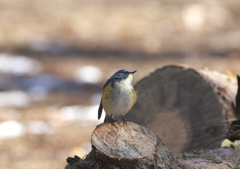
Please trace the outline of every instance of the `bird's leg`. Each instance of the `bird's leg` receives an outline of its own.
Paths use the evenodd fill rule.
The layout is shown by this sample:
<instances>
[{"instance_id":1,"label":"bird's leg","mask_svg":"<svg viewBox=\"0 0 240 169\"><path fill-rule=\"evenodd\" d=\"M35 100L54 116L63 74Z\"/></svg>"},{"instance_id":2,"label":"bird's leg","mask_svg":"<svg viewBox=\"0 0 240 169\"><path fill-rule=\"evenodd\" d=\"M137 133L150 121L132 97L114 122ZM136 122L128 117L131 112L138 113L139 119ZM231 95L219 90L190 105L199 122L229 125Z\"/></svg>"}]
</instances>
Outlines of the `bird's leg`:
<instances>
[{"instance_id":1,"label":"bird's leg","mask_svg":"<svg viewBox=\"0 0 240 169\"><path fill-rule=\"evenodd\" d=\"M114 121L113 116L112 115L108 116L110 115L106 115L104 122L105 123L113 123Z\"/></svg>"},{"instance_id":2,"label":"bird's leg","mask_svg":"<svg viewBox=\"0 0 240 169\"><path fill-rule=\"evenodd\" d=\"M122 115L121 114L122 121L124 125L127 125L127 121L124 119Z\"/></svg>"},{"instance_id":3,"label":"bird's leg","mask_svg":"<svg viewBox=\"0 0 240 169\"><path fill-rule=\"evenodd\" d=\"M111 119L111 123L115 122L114 121L114 116L112 114L110 117Z\"/></svg>"},{"instance_id":4,"label":"bird's leg","mask_svg":"<svg viewBox=\"0 0 240 169\"><path fill-rule=\"evenodd\" d=\"M116 127L117 127L114 122L118 120L114 120L114 116L112 115L110 116L111 122L110 121L111 125L115 126Z\"/></svg>"}]
</instances>

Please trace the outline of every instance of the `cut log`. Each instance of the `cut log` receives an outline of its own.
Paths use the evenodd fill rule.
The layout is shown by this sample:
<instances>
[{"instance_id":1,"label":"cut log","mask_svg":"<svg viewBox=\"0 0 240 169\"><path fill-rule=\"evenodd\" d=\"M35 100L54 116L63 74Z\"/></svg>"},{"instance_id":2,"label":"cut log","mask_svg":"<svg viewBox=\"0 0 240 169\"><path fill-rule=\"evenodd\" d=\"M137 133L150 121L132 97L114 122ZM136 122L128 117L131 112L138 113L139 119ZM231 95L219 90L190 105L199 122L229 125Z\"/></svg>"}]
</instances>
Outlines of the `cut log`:
<instances>
[{"instance_id":1,"label":"cut log","mask_svg":"<svg viewBox=\"0 0 240 169\"><path fill-rule=\"evenodd\" d=\"M138 101L128 114L124 117L128 120L145 126L154 132L171 150L175 154L200 148L204 145L225 135L228 130L228 123L222 123L221 121L227 120L236 117L232 108L232 103L234 103L237 89L237 83L235 78L205 69L195 70L191 68L171 65L158 69L138 82L135 87L138 95ZM211 148L220 144L216 143L208 147Z\"/></svg>"},{"instance_id":2,"label":"cut log","mask_svg":"<svg viewBox=\"0 0 240 169\"><path fill-rule=\"evenodd\" d=\"M176 161L170 151L153 132L144 127L134 123L126 121L124 122L120 121L116 121L113 123L104 123L99 125L94 131L91 138L92 145L93 149L89 154L84 161L79 160L79 165L68 165L66 169L72 169L80 166L80 165L91 168L107 168L116 169L121 168L128 169L141 168L146 169L151 168L174 169L178 169L180 164Z\"/></svg>"},{"instance_id":3,"label":"cut log","mask_svg":"<svg viewBox=\"0 0 240 169\"><path fill-rule=\"evenodd\" d=\"M99 159L103 168L121 167L122 168L178 168L174 159L170 151L153 132L144 127L131 122L127 122L115 121L117 122L103 124L99 126L95 130L92 135L92 145L96 148L96 152ZM115 164L113 166L113 160ZM111 167L108 166L111 165Z\"/></svg>"},{"instance_id":4,"label":"cut log","mask_svg":"<svg viewBox=\"0 0 240 169\"><path fill-rule=\"evenodd\" d=\"M196 168L201 169L230 169L231 167L235 168L239 168L239 161L240 153L232 149L218 149L207 151L196 151L192 153L186 153L179 155L178 159L175 159L170 151L152 131L144 127L132 122L115 121L114 123L107 123L99 125L94 131L91 138L92 146L92 151L87 155L85 159L82 159L76 156L73 158L69 157L67 160L68 163L65 169L134 169L138 168L145 169L192 169Z\"/></svg>"},{"instance_id":5,"label":"cut log","mask_svg":"<svg viewBox=\"0 0 240 169\"><path fill-rule=\"evenodd\" d=\"M92 135L92 151L83 159L76 156L73 158L69 157L67 160L68 164L65 169L93 168L91 169L109 168L113 169L122 168L127 169L136 168L185 169L196 168L203 169L221 168L225 169L234 168L240 168L239 160L240 152L230 149L218 149L202 151L196 151L193 153L184 153L181 158L176 160L173 156L171 152L176 153L200 148L204 145L225 135L228 130L228 124L219 122L236 117L232 105L235 101L237 86L235 78L205 69L197 70L189 68L177 66L166 66L157 70L137 83L136 88L138 95L138 101L125 118L134 122L125 122L117 121L113 123L107 123L99 125L94 131ZM170 147L170 151L163 143L163 142Z\"/></svg>"},{"instance_id":6,"label":"cut log","mask_svg":"<svg viewBox=\"0 0 240 169\"><path fill-rule=\"evenodd\" d=\"M240 155L240 151L238 151L232 148L215 148L217 149L209 150L202 150L196 151L189 153L184 153L180 155L181 156L176 159L182 164L185 164L185 166L188 166L193 169L234 169L232 168L239 169L240 167L240 160L239 162Z\"/></svg>"}]
</instances>

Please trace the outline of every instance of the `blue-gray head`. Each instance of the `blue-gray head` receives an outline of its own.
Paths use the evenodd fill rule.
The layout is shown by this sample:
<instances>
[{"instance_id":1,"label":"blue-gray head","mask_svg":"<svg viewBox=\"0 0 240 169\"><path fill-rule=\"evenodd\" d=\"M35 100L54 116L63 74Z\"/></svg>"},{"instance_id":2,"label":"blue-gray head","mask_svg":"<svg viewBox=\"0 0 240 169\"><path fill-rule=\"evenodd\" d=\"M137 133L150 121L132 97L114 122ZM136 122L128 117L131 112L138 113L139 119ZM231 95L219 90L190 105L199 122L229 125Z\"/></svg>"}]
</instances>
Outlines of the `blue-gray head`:
<instances>
[{"instance_id":1,"label":"blue-gray head","mask_svg":"<svg viewBox=\"0 0 240 169\"><path fill-rule=\"evenodd\" d=\"M137 70L133 71L131 71L124 69L120 69L122 70L117 71L111 78L122 80L123 80L129 77L129 75L131 75L135 73L136 71Z\"/></svg>"},{"instance_id":2,"label":"blue-gray head","mask_svg":"<svg viewBox=\"0 0 240 169\"><path fill-rule=\"evenodd\" d=\"M130 83L132 79L132 75L137 71L135 70L136 71L131 71L124 69L122 69L120 70L115 73L108 79L103 88L105 88L109 83L113 83L112 84L116 82L119 82L125 80L129 80Z\"/></svg>"}]
</instances>

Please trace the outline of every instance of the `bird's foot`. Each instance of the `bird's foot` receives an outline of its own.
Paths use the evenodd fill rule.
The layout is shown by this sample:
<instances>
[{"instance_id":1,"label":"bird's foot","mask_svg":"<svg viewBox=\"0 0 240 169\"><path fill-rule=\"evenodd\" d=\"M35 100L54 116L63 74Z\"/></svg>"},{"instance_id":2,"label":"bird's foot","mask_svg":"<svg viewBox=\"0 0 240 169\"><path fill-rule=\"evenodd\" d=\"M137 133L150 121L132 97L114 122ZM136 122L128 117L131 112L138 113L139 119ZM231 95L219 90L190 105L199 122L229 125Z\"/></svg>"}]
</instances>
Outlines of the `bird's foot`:
<instances>
[{"instance_id":1,"label":"bird's foot","mask_svg":"<svg viewBox=\"0 0 240 169\"><path fill-rule=\"evenodd\" d=\"M123 125L127 125L127 120L124 119L123 116L121 116L123 124Z\"/></svg>"}]
</instances>

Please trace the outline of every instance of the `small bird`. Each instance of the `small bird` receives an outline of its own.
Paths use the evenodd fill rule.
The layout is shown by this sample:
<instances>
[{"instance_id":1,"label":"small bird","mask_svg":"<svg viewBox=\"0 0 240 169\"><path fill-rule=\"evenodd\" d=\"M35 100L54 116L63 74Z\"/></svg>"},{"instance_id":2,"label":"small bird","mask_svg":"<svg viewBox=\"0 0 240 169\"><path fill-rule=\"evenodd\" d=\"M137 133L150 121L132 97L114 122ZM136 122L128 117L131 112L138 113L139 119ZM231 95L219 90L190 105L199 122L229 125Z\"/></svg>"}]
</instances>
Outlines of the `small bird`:
<instances>
[{"instance_id":1,"label":"small bird","mask_svg":"<svg viewBox=\"0 0 240 169\"><path fill-rule=\"evenodd\" d=\"M106 113L106 116L104 122L108 122L109 120L113 121L113 117L116 116L121 116L122 120L124 121L123 115L124 116L130 110L135 103L137 99L137 96L133 86L132 87L132 82L133 74L137 71L131 71L124 69L118 71L114 74L108 79L103 87L103 92L101 100L98 111L98 119L100 119L102 114L102 109L104 109Z\"/></svg>"}]
</instances>

